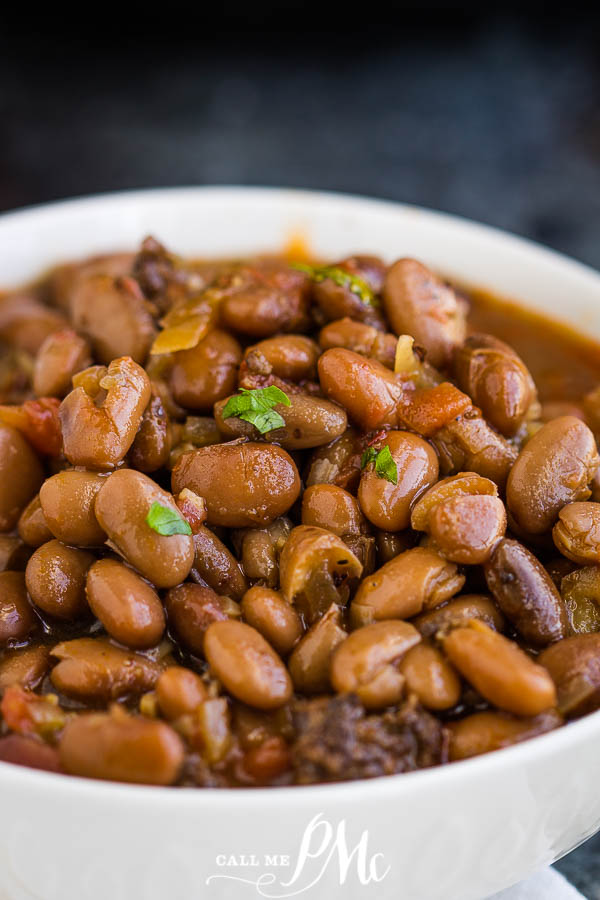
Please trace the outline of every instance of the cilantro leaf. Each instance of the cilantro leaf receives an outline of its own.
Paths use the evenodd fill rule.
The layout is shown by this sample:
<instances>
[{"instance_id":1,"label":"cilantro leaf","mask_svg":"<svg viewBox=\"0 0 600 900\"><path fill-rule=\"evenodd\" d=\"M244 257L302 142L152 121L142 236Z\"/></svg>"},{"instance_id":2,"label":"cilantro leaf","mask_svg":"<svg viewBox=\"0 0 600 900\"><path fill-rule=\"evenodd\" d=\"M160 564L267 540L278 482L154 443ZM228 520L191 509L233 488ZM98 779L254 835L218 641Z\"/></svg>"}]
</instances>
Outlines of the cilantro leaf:
<instances>
[{"instance_id":1,"label":"cilantro leaf","mask_svg":"<svg viewBox=\"0 0 600 900\"><path fill-rule=\"evenodd\" d=\"M392 456L388 445L378 451L373 447L367 448L363 453L361 459L361 470L371 463L375 463L375 472L378 478L384 478L393 484L397 484L398 476L397 465Z\"/></svg>"},{"instance_id":2,"label":"cilantro leaf","mask_svg":"<svg viewBox=\"0 0 600 900\"><path fill-rule=\"evenodd\" d=\"M240 393L229 398L222 412L223 418L237 417L253 425L262 434L284 426L285 422L282 417L273 407L279 404L290 406L290 401L286 394L275 385L264 388L248 390L243 388Z\"/></svg>"},{"instance_id":3,"label":"cilantro leaf","mask_svg":"<svg viewBox=\"0 0 600 900\"><path fill-rule=\"evenodd\" d=\"M358 297L365 305L374 307L380 305L373 291L364 279L339 267L333 266L314 266L303 263L292 263L291 267L308 275L314 281L318 283L328 279L332 280L336 285L347 288Z\"/></svg>"},{"instance_id":4,"label":"cilantro leaf","mask_svg":"<svg viewBox=\"0 0 600 900\"><path fill-rule=\"evenodd\" d=\"M170 507L166 507L154 500L151 506L145 521L154 531L163 536L169 536L178 534L191 535L192 531L189 523L180 515Z\"/></svg>"}]
</instances>

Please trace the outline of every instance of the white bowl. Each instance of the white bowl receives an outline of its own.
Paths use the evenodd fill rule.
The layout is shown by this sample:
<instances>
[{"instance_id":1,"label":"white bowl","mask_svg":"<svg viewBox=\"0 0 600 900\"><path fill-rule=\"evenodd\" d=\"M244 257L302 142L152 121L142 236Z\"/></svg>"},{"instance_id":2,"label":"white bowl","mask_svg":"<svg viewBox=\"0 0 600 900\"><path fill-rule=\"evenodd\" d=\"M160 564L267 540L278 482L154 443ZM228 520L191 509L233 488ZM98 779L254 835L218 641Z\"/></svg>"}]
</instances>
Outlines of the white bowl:
<instances>
[{"instance_id":1,"label":"white bowl","mask_svg":"<svg viewBox=\"0 0 600 900\"><path fill-rule=\"evenodd\" d=\"M171 789L119 785L53 775L0 763L0 891L11 900L186 900L197 898L310 897L421 900L476 900L504 888L574 848L600 827L600 712L562 729L501 752L445 767L386 778L328 786L255 790ZM107 195L21 211L0 217L0 285L19 284L58 261L134 246L150 232L179 253L207 256L276 250L291 236L302 234L317 254L333 258L355 251L376 252L389 259L413 254L460 282L489 288L539 310L544 310L599 338L600 276L579 264L527 242L476 224L410 207L332 194L237 188L192 188Z\"/></svg>"}]
</instances>

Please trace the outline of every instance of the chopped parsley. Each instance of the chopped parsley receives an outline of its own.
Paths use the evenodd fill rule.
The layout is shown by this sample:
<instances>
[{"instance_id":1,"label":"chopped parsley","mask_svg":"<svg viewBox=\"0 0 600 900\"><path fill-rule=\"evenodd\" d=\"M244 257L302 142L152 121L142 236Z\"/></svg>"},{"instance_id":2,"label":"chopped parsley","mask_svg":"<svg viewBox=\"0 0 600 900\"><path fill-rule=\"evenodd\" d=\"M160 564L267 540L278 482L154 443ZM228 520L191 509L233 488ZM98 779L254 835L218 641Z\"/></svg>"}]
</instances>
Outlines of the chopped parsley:
<instances>
[{"instance_id":1,"label":"chopped parsley","mask_svg":"<svg viewBox=\"0 0 600 900\"><path fill-rule=\"evenodd\" d=\"M154 501L151 506L145 521L154 531L163 536L169 536L178 534L191 535L192 531L190 525L180 514L169 507L165 507L156 501Z\"/></svg>"},{"instance_id":2,"label":"chopped parsley","mask_svg":"<svg viewBox=\"0 0 600 900\"><path fill-rule=\"evenodd\" d=\"M363 304L374 307L379 305L375 294L365 280L339 267L331 266L314 266L303 263L293 263L292 268L305 273L314 281L318 283L328 279L332 280L338 286L347 288L361 300Z\"/></svg>"},{"instance_id":3,"label":"chopped parsley","mask_svg":"<svg viewBox=\"0 0 600 900\"><path fill-rule=\"evenodd\" d=\"M248 390L243 388L240 394L232 396L227 402L222 412L223 418L237 417L253 425L262 434L284 426L285 422L283 418L274 408L278 404L291 406L288 396L280 389L273 385L265 388Z\"/></svg>"},{"instance_id":4,"label":"chopped parsley","mask_svg":"<svg viewBox=\"0 0 600 900\"><path fill-rule=\"evenodd\" d=\"M380 478L384 478L393 484L397 484L398 478L397 465L392 456L388 445L378 451L373 447L367 448L362 455L361 460L361 469L364 469L368 464L374 463L376 476Z\"/></svg>"}]
</instances>

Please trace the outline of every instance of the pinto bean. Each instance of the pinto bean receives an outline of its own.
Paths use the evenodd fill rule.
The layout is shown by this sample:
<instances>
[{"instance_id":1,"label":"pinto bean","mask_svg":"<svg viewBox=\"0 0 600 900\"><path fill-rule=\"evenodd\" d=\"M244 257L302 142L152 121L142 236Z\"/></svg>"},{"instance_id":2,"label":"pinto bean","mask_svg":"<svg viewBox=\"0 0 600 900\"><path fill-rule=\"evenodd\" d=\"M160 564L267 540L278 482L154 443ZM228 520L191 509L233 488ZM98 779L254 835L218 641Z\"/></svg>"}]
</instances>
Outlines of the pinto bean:
<instances>
[{"instance_id":1,"label":"pinto bean","mask_svg":"<svg viewBox=\"0 0 600 900\"><path fill-rule=\"evenodd\" d=\"M532 717L518 717L505 712L487 711L473 714L462 719L447 724L450 738L449 753L450 762L465 759L510 746L560 727L563 723L562 716L556 711L551 710Z\"/></svg>"},{"instance_id":2,"label":"pinto bean","mask_svg":"<svg viewBox=\"0 0 600 900\"><path fill-rule=\"evenodd\" d=\"M429 532L435 544L445 558L458 563L476 565L485 562L490 556L506 530L506 513L503 502L497 497L482 495L469 496L465 495L438 504L431 515L429 522Z\"/></svg>"},{"instance_id":3,"label":"pinto bean","mask_svg":"<svg viewBox=\"0 0 600 900\"><path fill-rule=\"evenodd\" d=\"M102 559L93 564L87 573L86 594L89 605L95 615L102 623L110 635L122 644L133 649L145 649L156 645L162 636L165 626L165 618L162 605L157 594L143 579L122 563L111 559Z\"/></svg>"},{"instance_id":4,"label":"pinto bean","mask_svg":"<svg viewBox=\"0 0 600 900\"><path fill-rule=\"evenodd\" d=\"M213 622L207 630L205 637L205 653L211 670L237 699L259 709L275 709L290 701L293 689L292 682L286 668L278 655L257 630L241 621Z\"/></svg>"},{"instance_id":5,"label":"pinto bean","mask_svg":"<svg viewBox=\"0 0 600 900\"><path fill-rule=\"evenodd\" d=\"M140 425L130 449L129 454L130 463L135 468L146 473L150 473L168 465L172 442L172 434L170 420L159 391L156 385L152 383L151 390L151 398L143 414Z\"/></svg>"},{"instance_id":6,"label":"pinto bean","mask_svg":"<svg viewBox=\"0 0 600 900\"><path fill-rule=\"evenodd\" d=\"M293 606L283 599L280 593L262 586L254 586L247 591L242 600L241 609L246 622L260 632L279 654L284 655L290 652L301 637L303 633L302 621Z\"/></svg>"},{"instance_id":7,"label":"pinto bean","mask_svg":"<svg viewBox=\"0 0 600 900\"><path fill-rule=\"evenodd\" d=\"M55 536L49 528L41 506L40 495L36 494L22 512L18 522L18 533L23 542L30 547L36 548L50 540Z\"/></svg>"},{"instance_id":8,"label":"pinto bean","mask_svg":"<svg viewBox=\"0 0 600 900\"><path fill-rule=\"evenodd\" d=\"M538 658L539 663L547 669L555 683L558 695L558 707L560 712L569 718L581 716L600 708L600 634L578 634L559 642L544 650Z\"/></svg>"},{"instance_id":9,"label":"pinto bean","mask_svg":"<svg viewBox=\"0 0 600 900\"><path fill-rule=\"evenodd\" d=\"M242 567L244 573L248 579L258 581L270 588L278 587L279 575L278 553L272 537L266 529L248 529L243 531L240 541L240 551Z\"/></svg>"},{"instance_id":10,"label":"pinto bean","mask_svg":"<svg viewBox=\"0 0 600 900\"><path fill-rule=\"evenodd\" d=\"M345 411L335 404L321 398L301 393L289 394L290 407L279 403L275 408L284 420L284 425L267 433L269 439L275 441L287 450L307 449L324 445L343 434L347 427L347 419ZM244 437L256 437L255 426L236 417L223 418L222 414L228 398L215 403L214 414L219 431L227 438Z\"/></svg>"},{"instance_id":11,"label":"pinto bean","mask_svg":"<svg viewBox=\"0 0 600 900\"><path fill-rule=\"evenodd\" d=\"M9 570L20 571L24 569L31 553L31 551L27 546L20 538L12 536L0 534L0 573Z\"/></svg>"},{"instance_id":12,"label":"pinto bean","mask_svg":"<svg viewBox=\"0 0 600 900\"><path fill-rule=\"evenodd\" d=\"M400 662L399 671L405 680L407 691L415 694L423 707L433 710L441 710L450 709L458 703L461 695L461 682L456 672L437 647L426 643L419 643L409 650Z\"/></svg>"},{"instance_id":13,"label":"pinto bean","mask_svg":"<svg viewBox=\"0 0 600 900\"><path fill-rule=\"evenodd\" d=\"M237 601L241 600L249 586L238 562L230 551L211 530L201 525L193 536L195 553L192 577L203 581L218 594L227 595Z\"/></svg>"},{"instance_id":14,"label":"pinto bean","mask_svg":"<svg viewBox=\"0 0 600 900\"><path fill-rule=\"evenodd\" d=\"M366 708L380 708L398 703L404 691L405 678L400 671L399 663L408 651L420 642L421 637L417 630L409 623L397 621L376 622L355 631L334 651L331 661L331 679L334 689L340 693L351 692L356 693Z\"/></svg>"},{"instance_id":15,"label":"pinto bean","mask_svg":"<svg viewBox=\"0 0 600 900\"><path fill-rule=\"evenodd\" d=\"M542 646L568 636L569 626L565 606L552 580L540 562L522 545L516 541L505 539L499 543L485 569L487 584L502 611L525 640L536 646Z\"/></svg>"},{"instance_id":16,"label":"pinto bean","mask_svg":"<svg viewBox=\"0 0 600 900\"><path fill-rule=\"evenodd\" d=\"M213 622L226 621L233 617L238 617L242 614L239 605L228 597L221 597L210 588L203 585L185 583L169 590L165 602L170 627L184 645L196 654L203 655L205 632Z\"/></svg>"},{"instance_id":17,"label":"pinto bean","mask_svg":"<svg viewBox=\"0 0 600 900\"><path fill-rule=\"evenodd\" d=\"M192 349L179 351L173 354L173 363L170 375L170 386L176 402L185 408L205 413L212 412L214 403L232 393L236 385L238 367L242 359L242 350L237 340L225 331L214 329Z\"/></svg>"},{"instance_id":18,"label":"pinto bean","mask_svg":"<svg viewBox=\"0 0 600 900\"><path fill-rule=\"evenodd\" d=\"M383 319L378 309L371 303L364 302L360 295L352 290L350 285L341 284L329 277L312 283L312 293L323 317L329 320L347 317L382 327ZM332 266L362 280L375 295L381 293L386 269L384 263L378 257L361 255L347 258Z\"/></svg>"},{"instance_id":19,"label":"pinto bean","mask_svg":"<svg viewBox=\"0 0 600 900\"><path fill-rule=\"evenodd\" d=\"M574 562L584 565L591 563L600 563L600 503L591 502L577 502L568 504L561 509L558 516L558 521L553 530L553 539L556 546L563 555Z\"/></svg>"},{"instance_id":20,"label":"pinto bean","mask_svg":"<svg viewBox=\"0 0 600 900\"><path fill-rule=\"evenodd\" d=\"M474 404L481 409L483 415L488 422L504 435L510 437L514 435L522 424L537 396L536 387L526 366L512 348L492 335L484 334L475 334L468 337L455 354L454 369L458 384L472 399Z\"/></svg>"},{"instance_id":21,"label":"pinto bean","mask_svg":"<svg viewBox=\"0 0 600 900\"><path fill-rule=\"evenodd\" d=\"M358 494L361 509L369 520L377 527L390 532L405 530L410 524L410 508L417 495L433 485L438 479L438 459L431 445L417 435L401 431L390 431L381 443L381 447L388 447L396 467L397 475L396 484L378 476L374 466L367 466L362 473Z\"/></svg>"},{"instance_id":22,"label":"pinto bean","mask_svg":"<svg viewBox=\"0 0 600 900\"><path fill-rule=\"evenodd\" d=\"M517 449L502 436L492 429L484 419L472 411L458 417L438 430L432 439L440 459L440 470L443 475L451 475L466 471L474 472L494 482L503 489L518 454Z\"/></svg>"},{"instance_id":23,"label":"pinto bean","mask_svg":"<svg viewBox=\"0 0 600 900\"><path fill-rule=\"evenodd\" d=\"M96 255L79 262L62 264L55 267L49 275L48 282L49 301L54 305L67 312L70 310L71 298L75 287L79 282L88 278L92 275L98 275L125 276L131 273L134 257L132 253L118 252L120 253L102 254Z\"/></svg>"},{"instance_id":24,"label":"pinto bean","mask_svg":"<svg viewBox=\"0 0 600 900\"><path fill-rule=\"evenodd\" d=\"M63 471L46 480L42 486L39 497L44 520L52 536L67 544L82 547L102 545L106 539L106 534L97 521L95 513L95 502L98 492L106 482L106 477L94 473L72 469Z\"/></svg>"},{"instance_id":25,"label":"pinto bean","mask_svg":"<svg viewBox=\"0 0 600 900\"><path fill-rule=\"evenodd\" d=\"M334 603L309 629L292 651L288 663L289 671L297 691L309 694L322 693L330 690L330 663L333 652L348 636L343 626L340 608Z\"/></svg>"},{"instance_id":26,"label":"pinto bean","mask_svg":"<svg viewBox=\"0 0 600 900\"><path fill-rule=\"evenodd\" d=\"M308 487L304 492L302 498L302 524L315 526L326 529L343 538L346 535L357 535L365 532L368 527L359 505L355 497L343 488L329 484L318 484Z\"/></svg>"},{"instance_id":27,"label":"pinto bean","mask_svg":"<svg viewBox=\"0 0 600 900\"><path fill-rule=\"evenodd\" d=\"M377 559L380 566L388 562L396 556L408 549L412 549L416 543L416 536L414 532L407 530L400 533L396 532L392 533L391 532L377 531L376 540Z\"/></svg>"},{"instance_id":28,"label":"pinto bean","mask_svg":"<svg viewBox=\"0 0 600 900\"><path fill-rule=\"evenodd\" d=\"M63 316L57 311L46 306L37 300L35 296L25 293L15 293L0 298L0 339L15 348L35 356L46 339L54 332L64 329L68 324Z\"/></svg>"},{"instance_id":29,"label":"pinto bean","mask_svg":"<svg viewBox=\"0 0 600 900\"><path fill-rule=\"evenodd\" d=\"M306 277L299 272L278 263L264 263L256 267L244 266L237 267L218 281L216 287L222 297L220 308L222 322L228 329L257 338L268 338L280 332L294 332L304 330L308 323L308 283Z\"/></svg>"},{"instance_id":30,"label":"pinto bean","mask_svg":"<svg viewBox=\"0 0 600 900\"><path fill-rule=\"evenodd\" d=\"M62 402L59 412L62 429L65 456L72 464L91 468L112 469L123 459L133 443L145 409L151 397L150 381L144 370L128 357L112 360L107 369L96 367L86 370L74 378L74 388Z\"/></svg>"},{"instance_id":31,"label":"pinto bean","mask_svg":"<svg viewBox=\"0 0 600 900\"><path fill-rule=\"evenodd\" d=\"M167 719L172 720L193 713L208 697L207 689L200 676L191 670L180 666L170 666L162 672L157 681L155 689L158 705L161 712Z\"/></svg>"},{"instance_id":32,"label":"pinto bean","mask_svg":"<svg viewBox=\"0 0 600 900\"><path fill-rule=\"evenodd\" d=\"M600 463L593 434L581 420L570 416L564 416L547 423L532 437L521 451L511 471L507 485L507 499L508 507L518 526L526 533L534 535L548 532L555 523L563 506L574 501L586 500L591 494L589 485Z\"/></svg>"},{"instance_id":33,"label":"pinto bean","mask_svg":"<svg viewBox=\"0 0 600 900\"><path fill-rule=\"evenodd\" d=\"M38 645L12 650L6 650L0 662L0 693L14 683L30 689L37 687L44 677L49 667L49 649L42 645Z\"/></svg>"},{"instance_id":34,"label":"pinto bean","mask_svg":"<svg viewBox=\"0 0 600 900\"><path fill-rule=\"evenodd\" d=\"M0 757L1 761L36 769L58 773L65 771L61 768L57 749L33 737L15 734L10 734L0 738Z\"/></svg>"},{"instance_id":35,"label":"pinto bean","mask_svg":"<svg viewBox=\"0 0 600 900\"><path fill-rule=\"evenodd\" d=\"M35 605L44 612L53 617L69 621L85 614L88 609L85 593L85 584L87 572L95 558L89 553L69 547L56 540L50 540L36 550L28 562L25 574L27 589Z\"/></svg>"},{"instance_id":36,"label":"pinto bean","mask_svg":"<svg viewBox=\"0 0 600 900\"><path fill-rule=\"evenodd\" d=\"M0 574L0 645L5 646L8 642L24 640L36 627L38 622L28 601L24 574L21 572L5 571Z\"/></svg>"},{"instance_id":37,"label":"pinto bean","mask_svg":"<svg viewBox=\"0 0 600 900\"><path fill-rule=\"evenodd\" d=\"M91 363L91 353L88 341L70 328L50 334L41 346L35 359L33 377L33 387L35 394L39 397L52 396L62 398L71 390L71 378L80 371L88 367Z\"/></svg>"},{"instance_id":38,"label":"pinto bean","mask_svg":"<svg viewBox=\"0 0 600 900\"><path fill-rule=\"evenodd\" d=\"M315 380L317 361L320 354L320 348L314 341L304 335L282 334L262 341L248 348L245 352L245 361L248 362L253 354L260 354L267 362L273 375L285 380L296 382L307 380Z\"/></svg>"},{"instance_id":39,"label":"pinto bean","mask_svg":"<svg viewBox=\"0 0 600 900\"><path fill-rule=\"evenodd\" d=\"M600 567L596 565L582 567L564 575L559 582L561 595L565 604L571 627L575 633L586 633L600 631Z\"/></svg>"},{"instance_id":40,"label":"pinto bean","mask_svg":"<svg viewBox=\"0 0 600 900\"><path fill-rule=\"evenodd\" d=\"M443 640L443 648L450 661L473 687L487 700L502 710L523 716L534 716L556 705L556 693L553 682L545 668L532 661L518 645L491 629L480 620L473 620L465 626L454 629Z\"/></svg>"},{"instance_id":41,"label":"pinto bean","mask_svg":"<svg viewBox=\"0 0 600 900\"><path fill-rule=\"evenodd\" d=\"M463 575L458 574L456 565L452 564L430 549L417 547L400 554L362 581L351 605L351 620L355 627L379 620L408 618L418 614L424 609L432 609L448 600L461 589L465 580Z\"/></svg>"},{"instance_id":42,"label":"pinto bean","mask_svg":"<svg viewBox=\"0 0 600 900\"><path fill-rule=\"evenodd\" d=\"M421 614L412 620L412 624L420 631L424 638L432 638L445 633L454 627L465 626L472 619L477 619L482 621L491 628L500 632L504 631L506 626L505 619L491 598L484 595L469 595L465 594L451 600L445 605L428 612Z\"/></svg>"},{"instance_id":43,"label":"pinto bean","mask_svg":"<svg viewBox=\"0 0 600 900\"><path fill-rule=\"evenodd\" d=\"M38 490L43 480L44 474L38 458L28 443L16 429L0 424L0 532L11 531L15 526L23 509Z\"/></svg>"},{"instance_id":44,"label":"pinto bean","mask_svg":"<svg viewBox=\"0 0 600 900\"><path fill-rule=\"evenodd\" d=\"M455 475L442 479L421 495L412 508L411 519L411 527L418 531L428 531L430 519L437 506L444 502L465 496L476 496L480 495L498 497L498 486L492 481L473 472L462 472Z\"/></svg>"},{"instance_id":45,"label":"pinto bean","mask_svg":"<svg viewBox=\"0 0 600 900\"><path fill-rule=\"evenodd\" d=\"M147 657L118 647L103 638L80 638L60 643L51 649L51 655L58 658L59 662L52 670L50 678L55 688L67 696L86 702L106 702L130 695L138 695L152 689L161 671L160 665Z\"/></svg>"},{"instance_id":46,"label":"pinto bean","mask_svg":"<svg viewBox=\"0 0 600 900\"><path fill-rule=\"evenodd\" d=\"M319 343L324 351L332 348L341 347L374 359L388 368L394 370L397 341L396 335L383 332L372 326L351 318L346 317L341 319L331 322L322 329L319 335Z\"/></svg>"},{"instance_id":47,"label":"pinto bean","mask_svg":"<svg viewBox=\"0 0 600 900\"><path fill-rule=\"evenodd\" d=\"M129 563L157 587L170 587L184 580L192 567L194 559L194 544L191 535L182 534L160 535L147 523L146 518L153 503L158 502L163 508L178 512L173 497L144 474L128 469L121 469L108 477L95 498L95 513L98 521L112 542Z\"/></svg>"},{"instance_id":48,"label":"pinto bean","mask_svg":"<svg viewBox=\"0 0 600 900\"><path fill-rule=\"evenodd\" d=\"M77 716L67 723L59 743L60 762L67 772L77 776L124 782L158 785L171 785L177 780L184 761L184 745L178 734L166 723L128 715L121 711L117 714L113 713L89 713Z\"/></svg>"},{"instance_id":49,"label":"pinto bean","mask_svg":"<svg viewBox=\"0 0 600 900\"><path fill-rule=\"evenodd\" d=\"M326 350L319 359L318 368L321 387L326 396L340 405L346 410L349 416L358 426L367 431L376 429L384 425L396 426L399 421L399 407L405 395L405 388L390 370L376 361L342 348Z\"/></svg>"},{"instance_id":50,"label":"pinto bean","mask_svg":"<svg viewBox=\"0 0 600 900\"><path fill-rule=\"evenodd\" d=\"M388 271L383 290L384 309L393 329L398 335L409 334L426 350L429 362L434 366L442 367L449 363L454 349L465 340L465 311L451 287L447 285L424 265L415 259L399 259Z\"/></svg>"},{"instance_id":51,"label":"pinto bean","mask_svg":"<svg viewBox=\"0 0 600 900\"><path fill-rule=\"evenodd\" d=\"M130 357L137 363L143 364L156 334L156 328L138 284L135 280L126 276L92 275L78 280L71 295L70 304L72 321L76 329L90 339L96 358L106 366L117 357Z\"/></svg>"},{"instance_id":52,"label":"pinto bean","mask_svg":"<svg viewBox=\"0 0 600 900\"><path fill-rule=\"evenodd\" d=\"M175 494L187 487L206 499L209 524L230 527L247 527L267 525L288 511L300 494L300 480L296 466L285 450L271 444L233 442L201 448L188 453L181 457L172 473L172 486Z\"/></svg>"},{"instance_id":53,"label":"pinto bean","mask_svg":"<svg viewBox=\"0 0 600 900\"><path fill-rule=\"evenodd\" d=\"M343 540L329 531L314 526L300 525L292 531L282 551L280 559L280 581L282 594L289 603L295 603L310 625L328 609L332 602L344 605L347 601L350 589L362 573L362 565Z\"/></svg>"}]
</instances>

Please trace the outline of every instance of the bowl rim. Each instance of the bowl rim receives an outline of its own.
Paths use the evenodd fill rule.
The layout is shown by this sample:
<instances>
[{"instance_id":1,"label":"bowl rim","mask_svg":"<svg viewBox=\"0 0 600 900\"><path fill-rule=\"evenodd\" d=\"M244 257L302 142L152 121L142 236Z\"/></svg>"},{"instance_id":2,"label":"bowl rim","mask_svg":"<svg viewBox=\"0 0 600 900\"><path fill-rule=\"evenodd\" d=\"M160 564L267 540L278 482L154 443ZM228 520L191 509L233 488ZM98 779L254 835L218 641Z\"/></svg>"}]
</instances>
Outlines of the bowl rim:
<instances>
[{"instance_id":1,"label":"bowl rim","mask_svg":"<svg viewBox=\"0 0 600 900\"><path fill-rule=\"evenodd\" d=\"M214 803L226 808L260 804L262 808L292 803L296 806L313 806L339 800L359 802L368 796L369 800L384 798L393 790L395 795L450 785L470 775L484 777L499 767L517 769L532 762L535 757L546 758L600 735L600 710L564 726L514 745L476 757L426 769L394 775L324 784L265 787L218 788L214 787L166 787L104 781L48 772L0 761L0 783L20 791L68 796L71 792L94 801L109 803L123 801L139 806L152 805L175 806ZM588 265L529 239L467 218L415 205L350 193L289 188L224 185L167 187L103 192L26 206L0 213L0 229L32 219L109 204L128 203L150 203L158 197L165 202L174 203L190 196L261 201L267 198L303 202L308 206L320 202L333 203L343 208L397 211L416 215L427 223L436 224L519 251L550 269L558 268L600 290L600 274Z\"/></svg>"}]
</instances>

